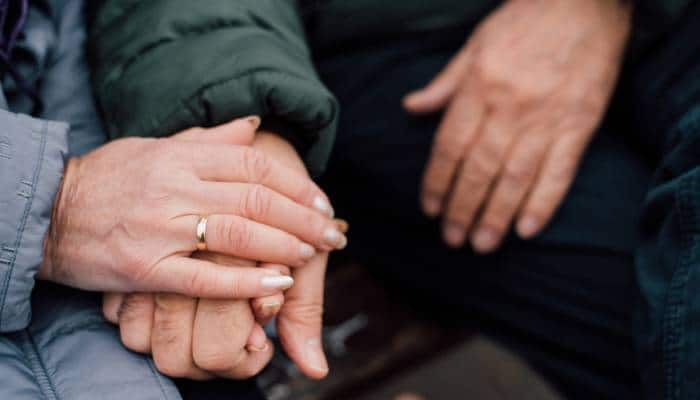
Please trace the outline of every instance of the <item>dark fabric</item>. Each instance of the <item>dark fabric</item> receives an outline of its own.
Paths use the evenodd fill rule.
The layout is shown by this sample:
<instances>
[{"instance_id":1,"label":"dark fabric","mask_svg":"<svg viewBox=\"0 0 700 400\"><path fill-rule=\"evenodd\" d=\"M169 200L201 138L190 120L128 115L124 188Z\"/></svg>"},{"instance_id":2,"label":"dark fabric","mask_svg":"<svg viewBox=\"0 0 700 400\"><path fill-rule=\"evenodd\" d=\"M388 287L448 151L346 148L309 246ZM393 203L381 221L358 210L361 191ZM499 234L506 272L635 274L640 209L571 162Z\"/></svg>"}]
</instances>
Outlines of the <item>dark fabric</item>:
<instances>
[{"instance_id":1,"label":"dark fabric","mask_svg":"<svg viewBox=\"0 0 700 400\"><path fill-rule=\"evenodd\" d=\"M631 320L634 291L632 254L636 241L636 218L651 170L630 148L612 118L598 134L569 197L549 229L535 241L524 243L511 239L504 250L490 257L475 256L470 250L452 251L442 244L437 222L428 220L420 213L418 199L419 183L439 116L419 118L409 116L400 108L400 97L429 80L460 46L468 32L453 32L451 41L430 36L422 41L397 41L368 51L342 52L319 62L319 69L326 84L336 93L344 110L340 122L335 151L324 184L340 216L351 221L352 231L349 252L379 270L388 281L407 289L412 298L421 297L438 309L456 308L455 317L470 323L481 318L484 329L523 355L572 398L638 399L641 395L632 338Z\"/></svg>"},{"instance_id":2,"label":"dark fabric","mask_svg":"<svg viewBox=\"0 0 700 400\"><path fill-rule=\"evenodd\" d=\"M685 14L664 42L660 43L640 61L639 65L629 71L624 87L627 97L625 103L629 107L631 130L638 135L657 166L650 190L646 196L641 224L641 244L636 255L638 280L642 294L638 310L638 332L637 339L644 381L648 384L649 398L682 399L700 399L700 378L697 373L700 369L700 40L700 4L695 3Z\"/></svg>"},{"instance_id":3,"label":"dark fabric","mask_svg":"<svg viewBox=\"0 0 700 400\"><path fill-rule=\"evenodd\" d=\"M523 242L511 237L501 251L488 257L474 255L470 250L452 251L441 244L438 224L421 216L418 203L419 183L439 116L411 118L400 107L400 98L433 77L461 45L468 32L456 30L436 36L422 35L420 41L396 38L371 47L342 46L318 57L318 66L323 80L337 96L343 109L331 164L323 181L339 214L353 224L349 252L377 268L388 281L408 289L408 294L434 303L434 307L455 308L465 321L480 320L485 330L524 356L570 398L651 399L698 399L700 395L697 373L700 361L700 280L698 276L700 217L700 78L699 6L693 6L669 35L628 66L611 109L590 148L566 201L547 230L533 241ZM639 214L643 215L640 238Z\"/></svg>"},{"instance_id":4,"label":"dark fabric","mask_svg":"<svg viewBox=\"0 0 700 400\"><path fill-rule=\"evenodd\" d=\"M193 126L209 126L250 114L258 114L271 121L275 127L281 126L303 155L312 173L317 174L323 170L332 147L338 110L334 97L318 82L303 28L309 31L315 54L336 52L346 46L373 46L396 37L420 36L471 26L502 2L495 0L467 1L450 0L385 2L369 0L302 0L299 11L296 0L210 0L203 8L202 3L188 0L100 0L94 2L91 50L95 71L95 89L111 136L165 136ZM689 0L645 0L639 2L632 48L636 54L654 42L681 15Z\"/></svg>"},{"instance_id":5,"label":"dark fabric","mask_svg":"<svg viewBox=\"0 0 700 400\"><path fill-rule=\"evenodd\" d=\"M195 381L179 379L175 383L183 399L184 400L265 400L261 392L257 387L254 379L243 381L236 381L220 379L209 381Z\"/></svg>"},{"instance_id":6,"label":"dark fabric","mask_svg":"<svg viewBox=\"0 0 700 400\"><path fill-rule=\"evenodd\" d=\"M248 115L256 114L285 126L285 132L292 136L312 173L323 169L333 142L338 109L334 98L319 81L312 65L301 22L294 2L274 0L247 0L243 1L213 0L204 3L188 0L106 0L98 10L92 26L91 45L94 69L94 86L111 136L165 136L193 126L210 126Z\"/></svg>"}]
</instances>

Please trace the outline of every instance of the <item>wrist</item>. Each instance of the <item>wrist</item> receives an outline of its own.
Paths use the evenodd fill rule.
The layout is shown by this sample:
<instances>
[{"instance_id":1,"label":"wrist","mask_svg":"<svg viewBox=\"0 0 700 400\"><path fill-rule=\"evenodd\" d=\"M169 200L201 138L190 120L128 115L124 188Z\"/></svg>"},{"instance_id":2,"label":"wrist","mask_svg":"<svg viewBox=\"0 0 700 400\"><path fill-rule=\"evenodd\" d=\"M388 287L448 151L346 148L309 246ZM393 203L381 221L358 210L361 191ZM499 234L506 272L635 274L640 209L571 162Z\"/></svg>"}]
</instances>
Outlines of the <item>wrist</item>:
<instances>
[{"instance_id":1,"label":"wrist","mask_svg":"<svg viewBox=\"0 0 700 400\"><path fill-rule=\"evenodd\" d=\"M65 165L64 174L55 197L52 209L50 223L44 243L44 254L40 268L37 277L49 281L61 263L59 251L61 239L65 225L67 204L75 192L75 183L77 176L80 163L80 158L69 158Z\"/></svg>"}]
</instances>

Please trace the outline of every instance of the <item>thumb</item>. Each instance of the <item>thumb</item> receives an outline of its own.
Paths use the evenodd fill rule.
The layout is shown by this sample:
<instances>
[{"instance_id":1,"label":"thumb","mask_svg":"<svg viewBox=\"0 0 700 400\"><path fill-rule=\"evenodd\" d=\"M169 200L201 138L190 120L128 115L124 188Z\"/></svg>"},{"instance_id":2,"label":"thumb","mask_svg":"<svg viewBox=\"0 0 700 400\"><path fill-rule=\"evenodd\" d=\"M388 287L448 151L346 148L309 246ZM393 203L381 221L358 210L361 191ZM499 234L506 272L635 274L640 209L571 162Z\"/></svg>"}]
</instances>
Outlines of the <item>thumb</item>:
<instances>
[{"instance_id":1,"label":"thumb","mask_svg":"<svg viewBox=\"0 0 700 400\"><path fill-rule=\"evenodd\" d=\"M409 94L403 99L403 107L410 113L419 114L432 113L444 108L456 92L464 78L469 65L470 57L466 47L461 50L435 78L425 87Z\"/></svg>"},{"instance_id":2,"label":"thumb","mask_svg":"<svg viewBox=\"0 0 700 400\"><path fill-rule=\"evenodd\" d=\"M258 116L243 117L245 118L236 119L230 122L209 128L200 128L202 127L191 128L174 135L173 138L183 141L194 141L202 143L215 144L242 145L251 145L254 139L256 131L260 125L261 121Z\"/></svg>"},{"instance_id":3,"label":"thumb","mask_svg":"<svg viewBox=\"0 0 700 400\"><path fill-rule=\"evenodd\" d=\"M296 284L285 293L285 302L278 316L277 323L277 329L282 345L287 353L304 375L314 379L322 379L328 374L329 368L322 346L321 332L322 328L323 296L324 277L328 258L328 253L317 255L307 266L292 271Z\"/></svg>"}]
</instances>

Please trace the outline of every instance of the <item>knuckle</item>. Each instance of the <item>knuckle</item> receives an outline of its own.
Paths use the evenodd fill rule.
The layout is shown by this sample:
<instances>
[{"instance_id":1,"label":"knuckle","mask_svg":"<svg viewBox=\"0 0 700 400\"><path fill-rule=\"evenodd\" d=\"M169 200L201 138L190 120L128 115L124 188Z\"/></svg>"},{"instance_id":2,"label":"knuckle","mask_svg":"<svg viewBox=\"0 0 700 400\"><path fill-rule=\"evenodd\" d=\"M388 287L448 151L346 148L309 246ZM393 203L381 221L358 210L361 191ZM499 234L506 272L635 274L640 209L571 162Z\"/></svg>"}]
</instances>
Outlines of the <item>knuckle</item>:
<instances>
[{"instance_id":1,"label":"knuckle","mask_svg":"<svg viewBox=\"0 0 700 400\"><path fill-rule=\"evenodd\" d=\"M324 308L322 300L309 300L311 301L297 302L292 302L287 306L290 311L287 317L297 323L306 326L320 326L321 322L323 318Z\"/></svg>"},{"instance_id":2,"label":"knuckle","mask_svg":"<svg viewBox=\"0 0 700 400\"><path fill-rule=\"evenodd\" d=\"M121 305L118 311L118 315L120 323L127 323L153 317L147 313L152 310L152 304L153 300L150 295L142 294L134 294L125 296Z\"/></svg>"},{"instance_id":3,"label":"knuckle","mask_svg":"<svg viewBox=\"0 0 700 400\"><path fill-rule=\"evenodd\" d=\"M265 218L265 216L269 215L272 201L272 195L270 191L262 185L254 184L248 190L244 198L244 203L242 208L246 218L257 219Z\"/></svg>"},{"instance_id":4,"label":"knuckle","mask_svg":"<svg viewBox=\"0 0 700 400\"><path fill-rule=\"evenodd\" d=\"M220 229L219 236L221 238L225 241L225 247L229 248L233 254L240 255L244 255L251 245L252 241L252 236L253 234L245 220L236 218L231 218L217 228Z\"/></svg>"},{"instance_id":5,"label":"knuckle","mask_svg":"<svg viewBox=\"0 0 700 400\"><path fill-rule=\"evenodd\" d=\"M510 85L511 78L509 78L510 73L505 70L505 65L501 60L497 60L495 56L483 55L472 66L472 74L481 84L488 88L499 88Z\"/></svg>"},{"instance_id":6,"label":"knuckle","mask_svg":"<svg viewBox=\"0 0 700 400\"><path fill-rule=\"evenodd\" d=\"M433 151L433 157L448 163L458 163L463 157L463 146L457 142L456 138L441 136L436 140ZM456 135L460 137L465 135Z\"/></svg>"},{"instance_id":7,"label":"knuckle","mask_svg":"<svg viewBox=\"0 0 700 400\"><path fill-rule=\"evenodd\" d=\"M148 353L150 350L150 336L146 335L139 335L132 333L124 332L122 329L121 334L121 339L124 346L128 349L138 353Z\"/></svg>"},{"instance_id":8,"label":"knuckle","mask_svg":"<svg viewBox=\"0 0 700 400\"><path fill-rule=\"evenodd\" d=\"M135 251L124 251L120 252L120 266L118 270L118 273L127 279L133 282L146 282L150 274L154 267L152 267L145 256L139 252Z\"/></svg>"},{"instance_id":9,"label":"knuckle","mask_svg":"<svg viewBox=\"0 0 700 400\"><path fill-rule=\"evenodd\" d=\"M475 153L473 157L472 156L467 164L466 164L464 172L462 175L462 180L470 187L484 184L489 181L493 173L493 161L490 160L481 153Z\"/></svg>"},{"instance_id":10,"label":"knuckle","mask_svg":"<svg viewBox=\"0 0 700 400\"><path fill-rule=\"evenodd\" d=\"M172 314L178 314L192 308L195 300L185 296L177 294L165 293L159 293L154 296L154 301L157 315L162 316L168 316Z\"/></svg>"},{"instance_id":11,"label":"knuckle","mask_svg":"<svg viewBox=\"0 0 700 400\"><path fill-rule=\"evenodd\" d=\"M305 177L297 190L297 199L301 199L303 201L310 201L317 196L321 195L320 191L317 187L308 177Z\"/></svg>"},{"instance_id":12,"label":"knuckle","mask_svg":"<svg viewBox=\"0 0 700 400\"><path fill-rule=\"evenodd\" d=\"M207 271L200 269L194 269L192 272L190 277L184 281L184 290L188 293L194 296L202 295L203 293L212 292L212 283L217 280L211 279Z\"/></svg>"},{"instance_id":13,"label":"knuckle","mask_svg":"<svg viewBox=\"0 0 700 400\"><path fill-rule=\"evenodd\" d=\"M271 172L272 167L271 160L261 152L251 148L248 148L244 150L242 157L246 175L249 182L257 183L266 181Z\"/></svg>"},{"instance_id":14,"label":"knuckle","mask_svg":"<svg viewBox=\"0 0 700 400\"><path fill-rule=\"evenodd\" d=\"M559 186L564 186L568 185L573 178L575 174L578 162L579 161L572 156L570 156L565 159L561 160L558 168L553 169L550 173L550 177L552 180L552 184Z\"/></svg>"},{"instance_id":15,"label":"knuckle","mask_svg":"<svg viewBox=\"0 0 700 400\"><path fill-rule=\"evenodd\" d=\"M502 174L502 178L505 184L511 187L519 187L535 179L537 171L533 163L522 163L518 164L512 163L507 163Z\"/></svg>"},{"instance_id":16,"label":"knuckle","mask_svg":"<svg viewBox=\"0 0 700 400\"><path fill-rule=\"evenodd\" d=\"M188 376L190 372L190 366L183 362L178 361L173 359L169 357L164 357L154 354L153 359L157 370L163 374L170 377L177 378L184 378Z\"/></svg>"},{"instance_id":17,"label":"knuckle","mask_svg":"<svg viewBox=\"0 0 700 400\"><path fill-rule=\"evenodd\" d=\"M195 364L200 368L209 371L224 371L235 367L240 357L235 354L229 349L224 348L217 346L210 346L194 346L193 351L193 359ZM241 353L239 351L235 353Z\"/></svg>"},{"instance_id":18,"label":"knuckle","mask_svg":"<svg viewBox=\"0 0 700 400\"><path fill-rule=\"evenodd\" d=\"M232 279L229 284L228 286L228 290L230 291L232 297L241 297L244 292L244 286L240 278L236 278L238 279Z\"/></svg>"}]
</instances>

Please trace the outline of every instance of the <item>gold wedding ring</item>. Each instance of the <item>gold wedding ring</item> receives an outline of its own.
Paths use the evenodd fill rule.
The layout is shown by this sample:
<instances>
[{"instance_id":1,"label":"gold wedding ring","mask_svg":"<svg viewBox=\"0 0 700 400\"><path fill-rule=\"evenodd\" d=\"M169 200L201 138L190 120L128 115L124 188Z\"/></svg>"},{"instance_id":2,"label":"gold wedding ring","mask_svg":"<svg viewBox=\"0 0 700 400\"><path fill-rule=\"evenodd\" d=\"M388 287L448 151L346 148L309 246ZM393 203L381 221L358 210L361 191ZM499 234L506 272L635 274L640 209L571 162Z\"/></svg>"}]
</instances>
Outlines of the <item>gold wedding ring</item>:
<instances>
[{"instance_id":1,"label":"gold wedding ring","mask_svg":"<svg viewBox=\"0 0 700 400\"><path fill-rule=\"evenodd\" d=\"M201 251L205 251L207 248L206 237L207 217L201 215L196 227L196 237L197 241L196 246L197 250Z\"/></svg>"}]
</instances>

